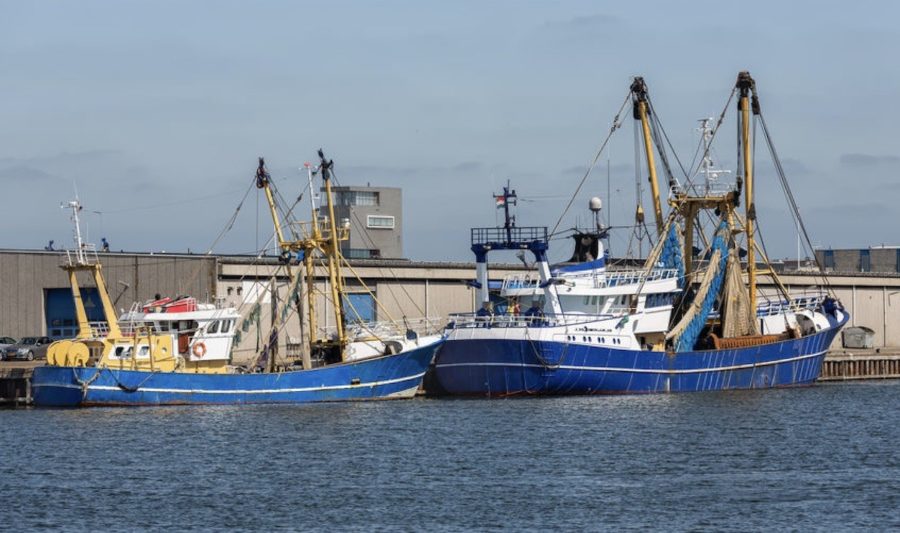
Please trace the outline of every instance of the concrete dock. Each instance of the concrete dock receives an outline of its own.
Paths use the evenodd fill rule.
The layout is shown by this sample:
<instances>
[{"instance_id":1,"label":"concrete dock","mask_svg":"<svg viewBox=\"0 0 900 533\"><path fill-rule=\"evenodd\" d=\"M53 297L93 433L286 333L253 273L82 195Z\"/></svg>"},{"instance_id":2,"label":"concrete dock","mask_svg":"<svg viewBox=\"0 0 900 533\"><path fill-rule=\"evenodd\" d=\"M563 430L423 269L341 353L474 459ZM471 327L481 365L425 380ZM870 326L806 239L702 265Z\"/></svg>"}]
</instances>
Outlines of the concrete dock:
<instances>
[{"instance_id":1,"label":"concrete dock","mask_svg":"<svg viewBox=\"0 0 900 533\"><path fill-rule=\"evenodd\" d=\"M34 368L45 363L42 361L34 361L30 362L20 361L2 361L0 364L0 407L7 406L25 406L31 404L31 378Z\"/></svg>"},{"instance_id":2,"label":"concrete dock","mask_svg":"<svg viewBox=\"0 0 900 533\"><path fill-rule=\"evenodd\" d=\"M828 352L818 381L834 381L872 379L895 379L900 378L900 348L861 349L842 349Z\"/></svg>"}]
</instances>

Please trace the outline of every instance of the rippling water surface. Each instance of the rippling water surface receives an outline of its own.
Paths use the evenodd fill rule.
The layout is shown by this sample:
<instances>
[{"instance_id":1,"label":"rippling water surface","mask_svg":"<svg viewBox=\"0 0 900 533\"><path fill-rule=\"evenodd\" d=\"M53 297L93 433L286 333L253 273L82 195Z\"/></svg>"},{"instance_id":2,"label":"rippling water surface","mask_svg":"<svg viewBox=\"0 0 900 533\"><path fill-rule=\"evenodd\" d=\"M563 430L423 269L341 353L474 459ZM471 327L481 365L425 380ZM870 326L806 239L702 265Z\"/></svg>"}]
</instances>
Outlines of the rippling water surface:
<instances>
[{"instance_id":1,"label":"rippling water surface","mask_svg":"<svg viewBox=\"0 0 900 533\"><path fill-rule=\"evenodd\" d=\"M793 529L900 528L900 382L869 382L787 390L642 396L485 400L418 399L410 401L300 406L124 408L73 410L0 410L0 529L64 528L69 529L320 529L333 530L590 529Z\"/></svg>"}]
</instances>

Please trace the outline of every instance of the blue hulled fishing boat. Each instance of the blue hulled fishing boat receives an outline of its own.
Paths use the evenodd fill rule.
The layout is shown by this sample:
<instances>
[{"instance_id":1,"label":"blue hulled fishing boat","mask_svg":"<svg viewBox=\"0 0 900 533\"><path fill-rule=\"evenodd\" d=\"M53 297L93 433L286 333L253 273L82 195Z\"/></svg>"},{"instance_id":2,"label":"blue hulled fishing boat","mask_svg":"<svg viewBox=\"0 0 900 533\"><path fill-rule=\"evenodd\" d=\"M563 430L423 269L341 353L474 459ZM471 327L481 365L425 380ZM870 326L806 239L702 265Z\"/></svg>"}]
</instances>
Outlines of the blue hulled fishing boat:
<instances>
[{"instance_id":1,"label":"blue hulled fishing boat","mask_svg":"<svg viewBox=\"0 0 900 533\"><path fill-rule=\"evenodd\" d=\"M261 158L255 178L257 187L262 189L268 199L282 264L290 284L282 306L277 308L277 277L271 276L272 325L262 352L250 368L232 365L232 349L240 336L259 315L259 301L251 307L250 316L243 317L233 308L198 302L191 297L157 298L134 306L118 318L111 302L95 248L82 240L79 220L80 204L77 199L64 206L71 209L75 230L75 249L66 253L62 267L70 280L79 329L77 338L55 342L48 347L48 365L35 368L32 381L34 405L51 406L290 403L407 398L414 396L442 340L442 335L420 335L411 328L412 320L403 324L366 322L349 319L355 310L345 297L340 243L348 238L348 227L336 224L331 191L332 162L319 151L321 164L315 169L308 165L308 186L313 192L313 175L322 174L327 203L320 209L310 194L312 218L308 224L285 220L294 239L284 238L281 213L290 213L290 207L277 205L272 182ZM302 293L306 293L306 344L299 362L277 365L278 335L287 317L304 313ZM102 323L88 323L77 274L86 272L92 276L107 320ZM325 331L317 325L316 304L318 294L325 293L336 327ZM325 291L315 280L316 267L328 271ZM302 274L292 270L302 264Z\"/></svg>"},{"instance_id":2,"label":"blue hulled fishing boat","mask_svg":"<svg viewBox=\"0 0 900 533\"><path fill-rule=\"evenodd\" d=\"M597 216L596 232L576 234L576 251L570 265L554 269L548 263L549 232L543 227L517 227L507 207L515 202L515 192L506 188L499 203L507 209L504 228L473 228L470 243L477 260L476 287L482 307L477 313L453 315L435 365L436 380L448 394L488 396L681 392L782 387L811 384L818 378L826 352L848 317L840 303L825 290L792 295L779 280L758 243L754 189L753 133L759 121L798 227L804 228L761 114L755 83L747 72L740 73L731 97L738 96L738 139L741 162L734 185L718 181L725 172L713 168L710 146L724 114L712 130L710 120L703 121L702 156L697 172L680 183L672 174L659 140L664 138L642 79L637 77L629 90L636 130L650 175L657 239L642 266L610 270L602 240L607 234L599 221L600 199L591 199L591 209ZM536 260L536 275L510 276L503 281L500 295L507 303L505 313L494 313L489 292L487 255L496 250L530 251ZM664 215L656 173L655 152L660 158L669 178L668 215ZM774 291L762 295L756 281L762 275L771 277ZM639 200L634 227L643 225L643 209ZM617 114L610 135L620 127ZM523 313L518 302L532 302Z\"/></svg>"}]
</instances>

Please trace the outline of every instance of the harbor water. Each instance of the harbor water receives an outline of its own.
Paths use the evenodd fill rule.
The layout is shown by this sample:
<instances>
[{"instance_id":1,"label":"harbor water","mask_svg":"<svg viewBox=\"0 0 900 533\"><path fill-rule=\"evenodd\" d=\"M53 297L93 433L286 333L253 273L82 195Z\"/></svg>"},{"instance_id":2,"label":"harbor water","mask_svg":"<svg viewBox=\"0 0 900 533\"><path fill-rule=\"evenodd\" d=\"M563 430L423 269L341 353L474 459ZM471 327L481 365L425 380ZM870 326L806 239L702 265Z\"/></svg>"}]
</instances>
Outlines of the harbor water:
<instances>
[{"instance_id":1,"label":"harbor water","mask_svg":"<svg viewBox=\"0 0 900 533\"><path fill-rule=\"evenodd\" d=\"M0 492L3 496L1 529L131 530L140 529L358 530L362 531L504 529L519 530L688 529L900 529L900 381L821 385L796 389L663 395L492 400L442 399L292 406L54 409L12 409L0 411Z\"/></svg>"}]
</instances>

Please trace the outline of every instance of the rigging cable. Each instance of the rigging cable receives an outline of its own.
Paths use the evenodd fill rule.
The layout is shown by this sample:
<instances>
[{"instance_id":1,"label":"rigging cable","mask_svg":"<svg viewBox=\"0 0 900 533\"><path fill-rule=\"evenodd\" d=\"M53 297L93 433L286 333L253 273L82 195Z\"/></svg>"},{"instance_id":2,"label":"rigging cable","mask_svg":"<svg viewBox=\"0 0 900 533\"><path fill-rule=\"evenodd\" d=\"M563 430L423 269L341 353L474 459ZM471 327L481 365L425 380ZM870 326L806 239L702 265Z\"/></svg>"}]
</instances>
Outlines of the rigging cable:
<instances>
[{"instance_id":1,"label":"rigging cable","mask_svg":"<svg viewBox=\"0 0 900 533\"><path fill-rule=\"evenodd\" d=\"M613 123L607 136L601 145L571 198L550 233L551 235L555 233L570 208L603 152L614 132L621 127L620 117L627 105L631 100L631 92L629 91L623 103L613 120Z\"/></svg>"},{"instance_id":2,"label":"rigging cable","mask_svg":"<svg viewBox=\"0 0 900 533\"><path fill-rule=\"evenodd\" d=\"M765 119L760 110L759 119L762 126L763 133L779 178L781 185L792 211L793 216L797 222L805 242L808 247L819 270L826 288L831 296L835 296L833 288L813 247L807 230L802 218L795 198L786 177L785 173L770 135Z\"/></svg>"}]
</instances>

